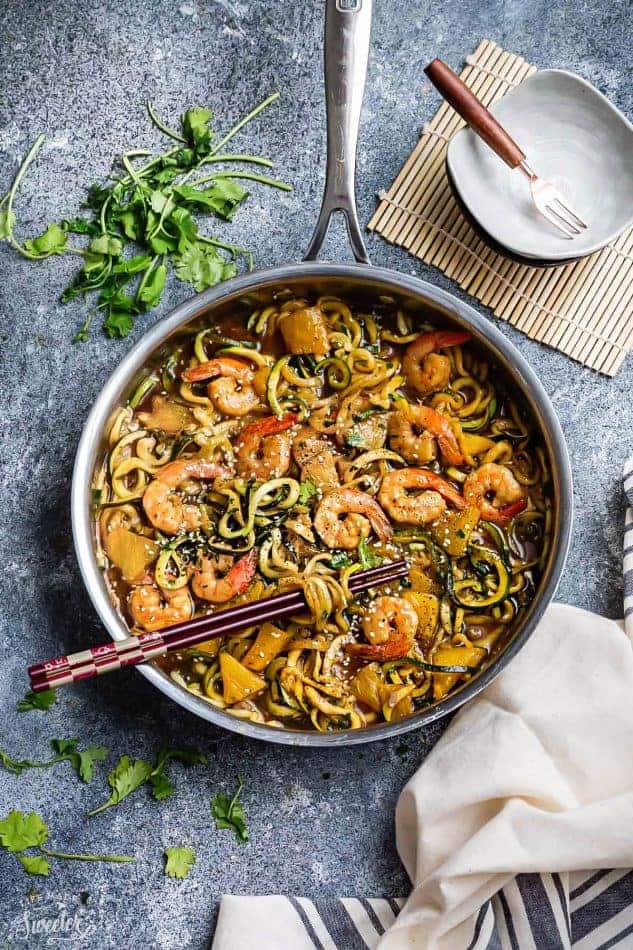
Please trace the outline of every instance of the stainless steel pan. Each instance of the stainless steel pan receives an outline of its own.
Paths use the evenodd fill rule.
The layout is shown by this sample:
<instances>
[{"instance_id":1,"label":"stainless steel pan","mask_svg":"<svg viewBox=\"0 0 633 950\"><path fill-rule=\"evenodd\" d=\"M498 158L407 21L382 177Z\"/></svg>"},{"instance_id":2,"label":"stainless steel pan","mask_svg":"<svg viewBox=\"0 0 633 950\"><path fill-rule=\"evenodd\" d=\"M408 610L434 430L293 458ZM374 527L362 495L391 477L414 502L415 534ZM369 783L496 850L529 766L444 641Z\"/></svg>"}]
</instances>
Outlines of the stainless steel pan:
<instances>
[{"instance_id":1,"label":"stainless steel pan","mask_svg":"<svg viewBox=\"0 0 633 950\"><path fill-rule=\"evenodd\" d=\"M238 719L185 691L155 666L140 667L142 674L176 703L206 720L240 734L279 743L306 746L340 746L372 741L410 731L449 713L481 691L516 654L529 637L554 594L566 558L572 522L572 481L569 460L561 428L543 387L522 356L503 335L465 303L423 281L370 265L357 218L354 194L356 144L369 45L372 0L327 0L325 35L325 82L327 102L327 173L322 208L304 262L247 274L199 295L179 306L140 340L109 379L91 411L80 442L74 470L71 505L75 548L85 584L93 604L113 640L125 638L127 629L112 604L95 557L95 534L91 500L91 483L94 467L105 447L104 437L112 412L129 396L148 369L182 334L222 316L226 311L248 310L271 301L273 294L284 288L297 295L330 294L372 300L380 296L393 298L408 312L432 319L442 326L468 329L486 357L505 369L541 431L553 475L554 506L553 535L549 559L535 599L503 652L481 674L439 703L403 721L333 734L274 728ZM316 262L333 211L344 213L356 264L322 264Z\"/></svg>"}]
</instances>

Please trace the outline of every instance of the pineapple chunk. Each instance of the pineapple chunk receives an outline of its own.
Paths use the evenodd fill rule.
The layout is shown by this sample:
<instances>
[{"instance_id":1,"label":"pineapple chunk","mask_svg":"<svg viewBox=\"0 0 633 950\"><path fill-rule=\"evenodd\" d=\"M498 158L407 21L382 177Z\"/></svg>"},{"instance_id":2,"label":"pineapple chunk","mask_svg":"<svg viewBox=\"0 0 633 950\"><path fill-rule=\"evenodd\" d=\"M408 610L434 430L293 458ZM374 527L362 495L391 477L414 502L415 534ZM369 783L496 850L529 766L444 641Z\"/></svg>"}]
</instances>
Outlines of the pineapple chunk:
<instances>
[{"instance_id":1,"label":"pineapple chunk","mask_svg":"<svg viewBox=\"0 0 633 950\"><path fill-rule=\"evenodd\" d=\"M487 653L483 649L473 645L468 646L444 646L439 648L432 657L430 662L440 666L465 666L478 667ZM435 700L441 700L465 673L433 673L433 695Z\"/></svg>"},{"instance_id":2,"label":"pineapple chunk","mask_svg":"<svg viewBox=\"0 0 633 950\"><path fill-rule=\"evenodd\" d=\"M290 353L297 354L311 354L319 356L325 356L330 349L325 318L321 310L317 307L305 307L288 313L279 319L279 326L287 348Z\"/></svg>"},{"instance_id":3,"label":"pineapple chunk","mask_svg":"<svg viewBox=\"0 0 633 950\"><path fill-rule=\"evenodd\" d=\"M120 569L123 579L131 583L138 579L158 556L160 549L159 545L151 539L135 533L120 525L106 534L104 540L104 549L111 562Z\"/></svg>"},{"instance_id":4,"label":"pineapple chunk","mask_svg":"<svg viewBox=\"0 0 633 950\"><path fill-rule=\"evenodd\" d=\"M223 688L223 697L228 706L249 698L263 691L266 686L265 680L249 670L230 654L225 651L220 654L220 666Z\"/></svg>"},{"instance_id":5,"label":"pineapple chunk","mask_svg":"<svg viewBox=\"0 0 633 950\"><path fill-rule=\"evenodd\" d=\"M449 555L460 557L466 554L472 532L479 520L480 514L478 508L468 507L460 511L452 511L446 510L432 525L431 532L435 540Z\"/></svg>"},{"instance_id":6,"label":"pineapple chunk","mask_svg":"<svg viewBox=\"0 0 633 950\"><path fill-rule=\"evenodd\" d=\"M293 637L295 633L282 630L271 623L267 622L262 625L254 642L243 659L243 665L250 670L257 672L263 671L274 658L283 650Z\"/></svg>"}]
</instances>

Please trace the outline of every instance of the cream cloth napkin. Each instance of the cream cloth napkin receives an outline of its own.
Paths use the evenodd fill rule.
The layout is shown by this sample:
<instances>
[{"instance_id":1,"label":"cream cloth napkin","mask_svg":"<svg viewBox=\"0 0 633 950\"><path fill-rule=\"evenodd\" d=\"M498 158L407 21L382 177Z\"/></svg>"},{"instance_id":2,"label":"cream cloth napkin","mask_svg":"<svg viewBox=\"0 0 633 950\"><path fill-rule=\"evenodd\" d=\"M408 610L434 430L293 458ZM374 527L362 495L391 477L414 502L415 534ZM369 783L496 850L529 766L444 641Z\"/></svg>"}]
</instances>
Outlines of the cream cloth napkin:
<instances>
[{"instance_id":1,"label":"cream cloth napkin","mask_svg":"<svg viewBox=\"0 0 633 950\"><path fill-rule=\"evenodd\" d=\"M429 757L403 790L396 810L397 848L415 887L399 916L379 944L380 950L419 947L428 950L463 950L480 942L474 939L480 909L513 877L524 872L562 872L633 866L633 652L631 640L618 623L572 607L552 605L530 641L500 677L477 699L461 710Z\"/></svg>"}]
</instances>

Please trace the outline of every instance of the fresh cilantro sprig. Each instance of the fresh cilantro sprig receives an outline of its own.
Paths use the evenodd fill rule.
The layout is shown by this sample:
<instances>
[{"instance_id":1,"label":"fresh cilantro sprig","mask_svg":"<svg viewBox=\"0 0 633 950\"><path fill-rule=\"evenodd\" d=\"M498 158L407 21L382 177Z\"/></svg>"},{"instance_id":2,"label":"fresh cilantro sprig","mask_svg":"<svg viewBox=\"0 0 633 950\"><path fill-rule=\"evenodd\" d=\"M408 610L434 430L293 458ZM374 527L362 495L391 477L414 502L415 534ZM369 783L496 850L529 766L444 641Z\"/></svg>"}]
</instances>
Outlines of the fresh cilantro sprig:
<instances>
[{"instance_id":1,"label":"fresh cilantro sprig","mask_svg":"<svg viewBox=\"0 0 633 950\"><path fill-rule=\"evenodd\" d=\"M224 793L220 793L212 800L211 809L218 830L227 829L233 831L238 841L244 843L248 841L249 835L247 828L243 803L239 800L243 787L241 776L238 780L238 786L232 798Z\"/></svg>"},{"instance_id":2,"label":"fresh cilantro sprig","mask_svg":"<svg viewBox=\"0 0 633 950\"><path fill-rule=\"evenodd\" d=\"M88 745L85 749L79 749L79 739L52 739L51 744L54 754L49 760L16 759L0 749L0 764L8 771L15 775L21 775L25 770L40 768L47 769L65 761L69 762L83 782L90 783L93 777L94 763L106 759L109 751L103 746Z\"/></svg>"},{"instance_id":3,"label":"fresh cilantro sprig","mask_svg":"<svg viewBox=\"0 0 633 950\"><path fill-rule=\"evenodd\" d=\"M165 875L171 878L184 879L189 873L195 862L196 857L195 852L192 848L183 846L177 847L169 847L164 850L165 863L164 870Z\"/></svg>"},{"instance_id":4,"label":"fresh cilantro sprig","mask_svg":"<svg viewBox=\"0 0 633 950\"><path fill-rule=\"evenodd\" d=\"M186 765L206 764L208 758L199 750L192 747L163 747L159 752L155 764L139 759L131 761L128 755L123 755L108 775L108 782L112 790L110 797L102 804L88 813L90 817L119 804L131 794L146 784L151 786L153 797L157 800L162 800L171 796L175 789L166 772L167 765L170 760L177 760Z\"/></svg>"},{"instance_id":5,"label":"fresh cilantro sprig","mask_svg":"<svg viewBox=\"0 0 633 950\"><path fill-rule=\"evenodd\" d=\"M78 342L87 340L94 313L102 314L105 333L111 337L126 337L138 315L157 306L164 292L170 263L177 278L201 291L235 275L240 257L252 268L254 258L249 250L200 232L196 215L205 214L228 223L249 194L240 181L251 181L282 190L291 190L288 184L253 171L226 169L196 176L209 166L240 163L271 168L273 161L257 155L223 152L224 146L250 121L279 97L274 92L217 141L211 124L213 116L210 110L198 107L187 110L181 117L179 130L170 129L147 104L151 122L176 144L154 157L144 149L132 149L121 155L109 183L91 185L83 206L88 214L51 223L40 236L20 242L15 235L16 219L13 204L21 182L44 142L46 136L40 134L25 157L7 193L0 200L0 238L29 260L41 260L54 255L73 254L84 259L70 286L61 293L62 302L95 294L97 301L73 339ZM88 240L83 247L69 241L69 235L78 235Z\"/></svg>"},{"instance_id":6,"label":"fresh cilantro sprig","mask_svg":"<svg viewBox=\"0 0 633 950\"><path fill-rule=\"evenodd\" d=\"M50 849L43 846L49 837L49 828L37 813L33 812L27 814L13 809L0 823L0 843L5 850L16 855L21 865L28 874L40 876L49 876L50 870L49 857L63 860L94 861L113 863L129 863L134 861L135 857L115 855L68 853ZM24 852L35 849L40 854L25 854Z\"/></svg>"},{"instance_id":7,"label":"fresh cilantro sprig","mask_svg":"<svg viewBox=\"0 0 633 950\"><path fill-rule=\"evenodd\" d=\"M53 706L57 698L55 690L51 689L47 689L37 693L29 690L22 699L18 700L17 705L18 711L23 712L36 710L47 711Z\"/></svg>"}]
</instances>

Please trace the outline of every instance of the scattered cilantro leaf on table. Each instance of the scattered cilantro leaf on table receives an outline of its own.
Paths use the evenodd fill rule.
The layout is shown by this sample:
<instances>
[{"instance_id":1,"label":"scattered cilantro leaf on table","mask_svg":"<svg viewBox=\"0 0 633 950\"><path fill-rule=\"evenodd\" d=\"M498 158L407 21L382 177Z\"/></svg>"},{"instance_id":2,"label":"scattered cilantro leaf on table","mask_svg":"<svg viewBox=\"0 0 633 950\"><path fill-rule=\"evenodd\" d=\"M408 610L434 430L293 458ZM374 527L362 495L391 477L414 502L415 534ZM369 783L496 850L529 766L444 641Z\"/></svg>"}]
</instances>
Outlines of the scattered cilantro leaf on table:
<instances>
[{"instance_id":1,"label":"scattered cilantro leaf on table","mask_svg":"<svg viewBox=\"0 0 633 950\"><path fill-rule=\"evenodd\" d=\"M120 156L108 183L89 186L83 208L87 214L50 223L40 235L20 242L15 236L16 216L12 206L20 184L43 144L46 136L40 134L25 157L8 191L0 200L0 238L29 260L42 260L53 255L72 254L82 258L82 263L71 284L61 294L62 303L96 293L96 305L74 336L74 342L87 341L94 311L102 314L104 332L113 339L128 336L138 315L159 305L168 277L168 263L172 264L176 277L200 291L236 275L241 257L251 269L254 260L249 250L200 232L194 211L228 223L250 194L239 181L244 180L287 191L292 189L285 183L258 173L232 168L203 174L205 167L232 164L272 167L271 160L258 155L222 152L225 145L250 121L280 96L275 92L251 111L217 142L210 109L193 107L182 114L178 131L167 126L147 104L151 122L177 144L154 156L145 149L131 149ZM69 234L89 239L85 247L69 242Z\"/></svg>"},{"instance_id":2,"label":"scattered cilantro leaf on table","mask_svg":"<svg viewBox=\"0 0 633 950\"><path fill-rule=\"evenodd\" d=\"M191 848L182 846L165 848L164 854L165 858L165 864L164 871L165 875L172 878L183 879L188 875L195 862L195 851Z\"/></svg>"},{"instance_id":3,"label":"scattered cilantro leaf on table","mask_svg":"<svg viewBox=\"0 0 633 950\"><path fill-rule=\"evenodd\" d=\"M155 764L139 759L131 761L128 755L122 756L109 774L108 779L112 792L108 800L87 814L91 817L119 803L145 784L150 784L153 797L157 800L162 800L171 796L175 789L166 772L167 765L170 760L176 760L186 765L206 764L208 758L196 747L177 747L165 746L160 749Z\"/></svg>"},{"instance_id":4,"label":"scattered cilantro leaf on table","mask_svg":"<svg viewBox=\"0 0 633 950\"><path fill-rule=\"evenodd\" d=\"M105 747L91 745L83 749L79 749L79 739L68 739L62 740L52 739L51 745L55 755L47 760L15 759L3 750L0 750L0 763L8 771L17 776L28 769L43 768L51 768L61 762L69 761L83 782L88 783L92 780L94 763L103 760L107 757L108 751Z\"/></svg>"},{"instance_id":5,"label":"scattered cilantro leaf on table","mask_svg":"<svg viewBox=\"0 0 633 950\"><path fill-rule=\"evenodd\" d=\"M56 701L56 692L52 689L48 689L43 691L36 693L31 690L28 691L24 697L17 702L17 709L21 712L36 710L48 711Z\"/></svg>"},{"instance_id":6,"label":"scattered cilantro leaf on table","mask_svg":"<svg viewBox=\"0 0 633 950\"><path fill-rule=\"evenodd\" d=\"M249 840L249 834L247 829L243 804L239 799L243 788L243 781L239 777L237 789L232 798L224 793L220 793L212 800L211 809L218 830L227 829L233 831L238 841L244 843Z\"/></svg>"},{"instance_id":7,"label":"scattered cilantro leaf on table","mask_svg":"<svg viewBox=\"0 0 633 950\"><path fill-rule=\"evenodd\" d=\"M0 843L5 850L16 855L21 865L28 874L40 876L48 876L50 869L50 862L46 859L51 857L64 860L95 861L113 863L130 863L136 859L129 856L67 853L49 849L43 846L49 837L49 828L37 813L33 812L26 814L13 809L0 823ZM41 853L37 855L27 855L22 852L35 848Z\"/></svg>"}]
</instances>

